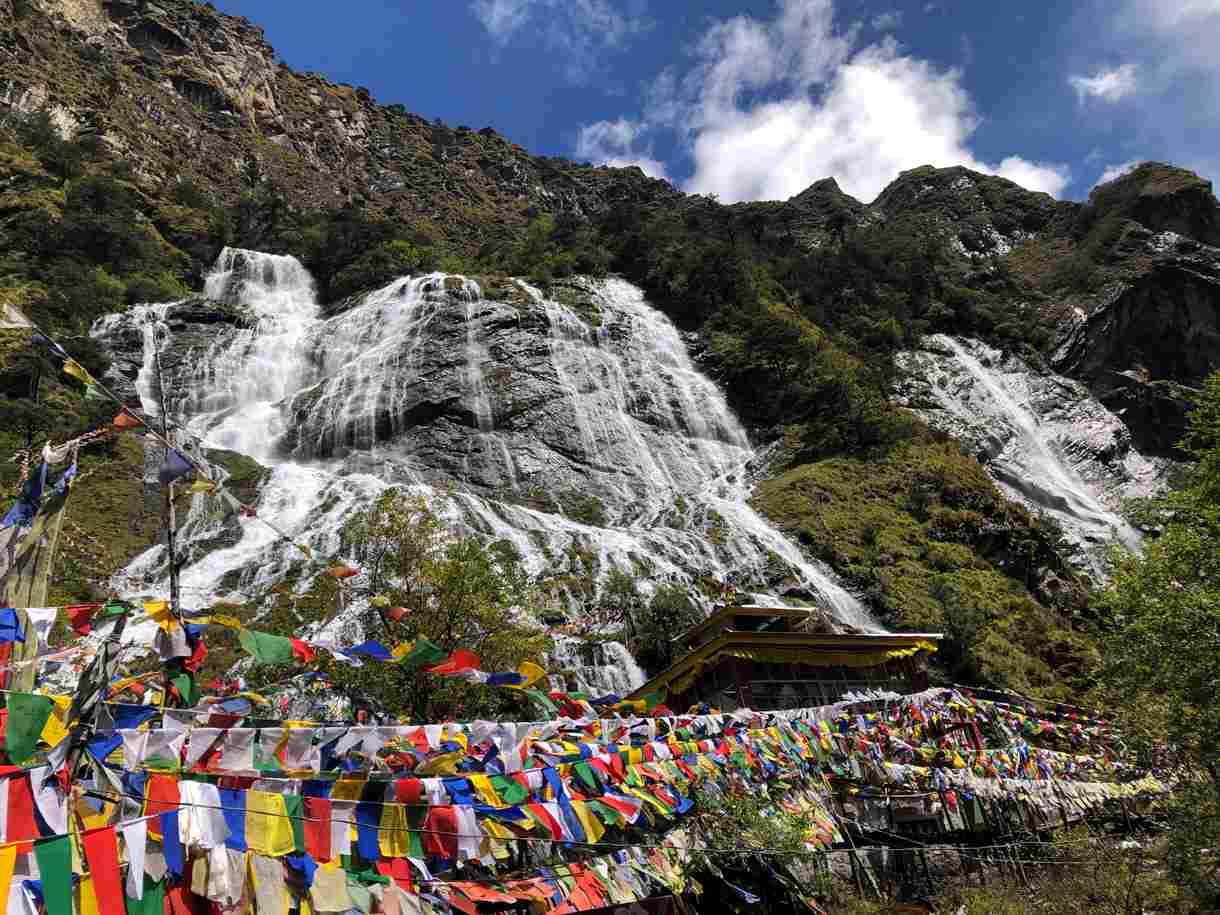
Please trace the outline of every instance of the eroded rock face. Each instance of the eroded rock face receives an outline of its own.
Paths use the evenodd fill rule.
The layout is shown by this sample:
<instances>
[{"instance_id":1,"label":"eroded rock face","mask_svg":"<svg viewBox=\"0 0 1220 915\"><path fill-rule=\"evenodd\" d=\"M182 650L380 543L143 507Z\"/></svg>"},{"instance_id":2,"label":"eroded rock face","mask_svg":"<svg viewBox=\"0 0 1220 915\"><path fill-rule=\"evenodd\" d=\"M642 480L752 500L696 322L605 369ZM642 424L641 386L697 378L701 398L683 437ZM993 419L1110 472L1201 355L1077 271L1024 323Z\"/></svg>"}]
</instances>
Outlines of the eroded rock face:
<instances>
[{"instance_id":1,"label":"eroded rock face","mask_svg":"<svg viewBox=\"0 0 1220 915\"><path fill-rule=\"evenodd\" d=\"M696 594L711 583L727 581L770 601L780 594L814 603L837 625L873 626L862 605L749 507L750 476L761 462L715 384L697 370L675 325L645 302L640 290L621 280L566 280L547 296L516 280L488 283L489 298L476 280L439 274L401 279L334 312L319 308L308 273L293 258L225 249L205 283L212 300L142 307L102 320L94 331L114 353L114 371L147 409L159 400L148 370L158 354L176 415L206 447L225 449L272 468L258 495L258 515L323 555L336 555L345 521L392 485L424 494L460 527L512 545L531 573L573 593L617 568L644 582L686 583ZM192 586L218 596L240 583L251 589L276 582L291 572L292 553L256 530L233 547L206 554L183 573ZM208 547L215 540L206 509L199 510L198 541ZM135 571L156 574L155 562Z\"/></svg>"},{"instance_id":2,"label":"eroded rock face","mask_svg":"<svg viewBox=\"0 0 1220 915\"><path fill-rule=\"evenodd\" d=\"M1127 426L1077 381L1035 369L1015 355L1003 353L980 342L935 335L925 339L922 349L901 353L897 362L904 371L897 398L933 426L957 439L984 464L1005 493L1037 512L1046 512L1061 525L1082 567L1100 579L1106 567L1100 549L1115 540L1137 549L1140 537L1118 514L1124 499L1151 495L1160 489L1168 462L1147 458L1134 447Z\"/></svg>"},{"instance_id":3,"label":"eroded rock face","mask_svg":"<svg viewBox=\"0 0 1220 915\"><path fill-rule=\"evenodd\" d=\"M1140 447L1152 453L1170 454L1186 430L1186 418L1194 393L1191 389L1220 366L1220 250L1169 232L1147 236L1143 253L1150 263L1142 276L1111 289L1088 313L1078 313L1064 326L1051 362L1057 370L1084 380L1099 399L1127 423Z\"/></svg>"}]
</instances>

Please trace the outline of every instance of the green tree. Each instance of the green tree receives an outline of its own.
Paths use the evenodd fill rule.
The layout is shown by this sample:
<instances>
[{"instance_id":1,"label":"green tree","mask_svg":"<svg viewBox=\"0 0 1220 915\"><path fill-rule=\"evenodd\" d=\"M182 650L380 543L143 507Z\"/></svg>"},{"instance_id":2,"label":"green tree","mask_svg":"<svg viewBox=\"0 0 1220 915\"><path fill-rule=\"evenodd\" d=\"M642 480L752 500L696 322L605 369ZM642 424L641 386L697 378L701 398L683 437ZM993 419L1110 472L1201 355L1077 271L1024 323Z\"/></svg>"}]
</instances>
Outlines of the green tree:
<instances>
[{"instance_id":1,"label":"green tree","mask_svg":"<svg viewBox=\"0 0 1220 915\"><path fill-rule=\"evenodd\" d=\"M452 536L424 500L390 489L369 509L352 518L344 532L347 547L366 572L370 594L387 597L391 608L402 607L410 611L398 621L378 610L369 610L361 621L366 637L379 639L391 646L425 636L447 652L466 648L480 657L484 671L513 670L526 660L541 662L551 643L544 630L529 617L535 596L515 554L477 539ZM528 715L521 693L408 670L394 664L371 664L357 669L335 664L331 675L342 685L376 700L383 710L416 721Z\"/></svg>"},{"instance_id":2,"label":"green tree","mask_svg":"<svg viewBox=\"0 0 1220 915\"><path fill-rule=\"evenodd\" d=\"M1150 759L1186 775L1172 803L1169 864L1175 875L1198 895L1204 909L1220 905L1220 858L1205 850L1220 847L1220 375L1208 379L1181 447L1198 460L1185 487L1161 500L1164 533L1148 545L1144 556L1122 560L1102 603L1111 628L1106 647L1102 682L1121 703L1131 732L1139 738Z\"/></svg>"},{"instance_id":3,"label":"green tree","mask_svg":"<svg viewBox=\"0 0 1220 915\"><path fill-rule=\"evenodd\" d=\"M647 605L637 606L636 617L630 626L629 647L639 663L652 675L670 665L682 651L673 640L702 620L703 616L698 607L692 602L686 589L678 586L665 585L658 588Z\"/></svg>"}]
</instances>

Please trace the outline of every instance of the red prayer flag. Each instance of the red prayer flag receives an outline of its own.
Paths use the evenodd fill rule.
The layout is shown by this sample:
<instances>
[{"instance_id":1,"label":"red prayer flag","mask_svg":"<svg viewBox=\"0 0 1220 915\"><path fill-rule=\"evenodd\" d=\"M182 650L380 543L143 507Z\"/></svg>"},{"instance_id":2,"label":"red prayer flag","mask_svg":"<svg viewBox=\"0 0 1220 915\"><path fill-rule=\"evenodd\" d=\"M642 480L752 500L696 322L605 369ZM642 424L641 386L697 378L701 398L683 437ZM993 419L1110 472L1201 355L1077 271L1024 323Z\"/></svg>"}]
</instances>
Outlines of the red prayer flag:
<instances>
[{"instance_id":1,"label":"red prayer flag","mask_svg":"<svg viewBox=\"0 0 1220 915\"><path fill-rule=\"evenodd\" d=\"M161 828L159 814L178 809L180 798L177 779L166 774L154 773L149 776L146 791L145 815L153 818L148 821L148 833L156 838L161 839Z\"/></svg>"},{"instance_id":2,"label":"red prayer flag","mask_svg":"<svg viewBox=\"0 0 1220 915\"><path fill-rule=\"evenodd\" d=\"M6 836L8 842L33 840L40 836L35 817L32 787L28 773L10 776L8 790Z\"/></svg>"},{"instance_id":3,"label":"red prayer flag","mask_svg":"<svg viewBox=\"0 0 1220 915\"><path fill-rule=\"evenodd\" d=\"M421 780L417 778L401 778L394 781L396 801L408 805L418 805L421 801L423 794L423 785Z\"/></svg>"},{"instance_id":4,"label":"red prayer flag","mask_svg":"<svg viewBox=\"0 0 1220 915\"><path fill-rule=\"evenodd\" d=\"M313 647L301 640L289 637L293 655L299 659L302 663L310 663L316 658L316 652Z\"/></svg>"},{"instance_id":5,"label":"red prayer flag","mask_svg":"<svg viewBox=\"0 0 1220 915\"><path fill-rule=\"evenodd\" d=\"M65 608L72 627L79 635L88 635L92 629L91 622L94 612L103 606L99 603L89 603L69 606Z\"/></svg>"},{"instance_id":6,"label":"red prayer flag","mask_svg":"<svg viewBox=\"0 0 1220 915\"><path fill-rule=\"evenodd\" d=\"M358 570L349 566L335 566L327 569L326 573L332 577L338 579L345 579L353 577L359 574Z\"/></svg>"},{"instance_id":7,"label":"red prayer flag","mask_svg":"<svg viewBox=\"0 0 1220 915\"><path fill-rule=\"evenodd\" d=\"M399 622L413 611L404 607L395 607L384 612L385 617L392 622Z\"/></svg>"},{"instance_id":8,"label":"red prayer flag","mask_svg":"<svg viewBox=\"0 0 1220 915\"><path fill-rule=\"evenodd\" d=\"M481 660L477 655L466 649L456 649L445 661L424 670L429 673L450 675L469 670L480 670Z\"/></svg>"},{"instance_id":9,"label":"red prayer flag","mask_svg":"<svg viewBox=\"0 0 1220 915\"><path fill-rule=\"evenodd\" d=\"M332 859L331 839L332 803L329 798L313 797L305 797L304 802L305 813L304 832L305 851L317 861L328 861Z\"/></svg>"},{"instance_id":10,"label":"red prayer flag","mask_svg":"<svg viewBox=\"0 0 1220 915\"><path fill-rule=\"evenodd\" d=\"M112 422L112 426L116 429L121 430L135 429L140 428L144 425L143 421L137 418L127 411L118 414Z\"/></svg>"},{"instance_id":11,"label":"red prayer flag","mask_svg":"<svg viewBox=\"0 0 1220 915\"><path fill-rule=\"evenodd\" d=\"M83 835L84 852L92 879L99 912L104 913L119 913L125 910L123 890L121 883L117 841L113 824L105 827L85 831Z\"/></svg>"},{"instance_id":12,"label":"red prayer flag","mask_svg":"<svg viewBox=\"0 0 1220 915\"><path fill-rule=\"evenodd\" d=\"M390 877L397 886L409 893L413 893L414 889L411 880L410 866L404 858L381 858L376 865L376 869L381 876Z\"/></svg>"},{"instance_id":13,"label":"red prayer flag","mask_svg":"<svg viewBox=\"0 0 1220 915\"><path fill-rule=\"evenodd\" d=\"M543 804L539 803L530 803L525 805L528 810L540 820L542 824L549 830L553 839L558 840L563 839L563 831L562 827L553 817Z\"/></svg>"},{"instance_id":14,"label":"red prayer flag","mask_svg":"<svg viewBox=\"0 0 1220 915\"><path fill-rule=\"evenodd\" d=\"M425 853L451 860L457 858L459 825L456 813L451 806L435 806L430 808L424 825L422 840L423 849Z\"/></svg>"}]
</instances>

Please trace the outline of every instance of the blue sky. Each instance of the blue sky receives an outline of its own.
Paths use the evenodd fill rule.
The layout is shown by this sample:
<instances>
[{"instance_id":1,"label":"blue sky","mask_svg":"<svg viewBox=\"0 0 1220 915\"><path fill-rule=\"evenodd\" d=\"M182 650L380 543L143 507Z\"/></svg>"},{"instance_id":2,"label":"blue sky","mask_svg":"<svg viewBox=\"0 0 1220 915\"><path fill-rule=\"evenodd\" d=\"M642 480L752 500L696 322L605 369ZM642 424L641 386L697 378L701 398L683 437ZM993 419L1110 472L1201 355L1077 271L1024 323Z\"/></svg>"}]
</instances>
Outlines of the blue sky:
<instances>
[{"instance_id":1,"label":"blue sky","mask_svg":"<svg viewBox=\"0 0 1220 915\"><path fill-rule=\"evenodd\" d=\"M1220 0L1098 0L992 3L969 0L487 0L212 0L221 10L254 19L288 65L370 89L377 99L453 125L490 126L533 152L615 164L634 163L688 191L717 194L722 200L785 199L826 175L867 202L902 170L924 164L960 164L1009 177L1027 187L1081 200L1098 180L1144 159L1171 160L1212 178L1220 172Z\"/></svg>"}]
</instances>

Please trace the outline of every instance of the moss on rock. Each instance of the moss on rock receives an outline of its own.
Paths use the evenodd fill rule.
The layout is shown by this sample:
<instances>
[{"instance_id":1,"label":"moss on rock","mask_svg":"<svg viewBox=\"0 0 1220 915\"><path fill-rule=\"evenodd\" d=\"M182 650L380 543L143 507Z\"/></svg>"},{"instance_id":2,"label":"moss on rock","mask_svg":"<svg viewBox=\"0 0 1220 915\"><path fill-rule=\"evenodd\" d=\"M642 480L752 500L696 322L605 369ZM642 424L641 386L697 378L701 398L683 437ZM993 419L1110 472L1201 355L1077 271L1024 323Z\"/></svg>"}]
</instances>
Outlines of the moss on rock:
<instances>
[{"instance_id":1,"label":"moss on rock","mask_svg":"<svg viewBox=\"0 0 1220 915\"><path fill-rule=\"evenodd\" d=\"M837 458L799 466L759 485L755 506L816 556L841 571L887 621L898 629L946 632L947 638L940 665L950 678L978 680L1048 697L1067 695L1072 679L1087 671L1095 658L1090 639L1072 630L1063 612L1072 608L1044 606L1031 591L1048 565L1075 583L1075 576L1062 566L1055 549L1055 531L1002 497L980 464L952 444L927 440L903 445L879 459ZM1063 597L1079 595L1079 585Z\"/></svg>"}]
</instances>

